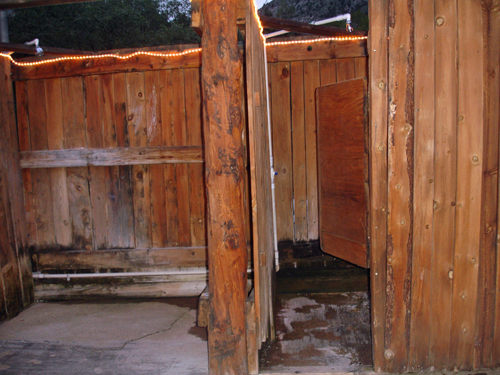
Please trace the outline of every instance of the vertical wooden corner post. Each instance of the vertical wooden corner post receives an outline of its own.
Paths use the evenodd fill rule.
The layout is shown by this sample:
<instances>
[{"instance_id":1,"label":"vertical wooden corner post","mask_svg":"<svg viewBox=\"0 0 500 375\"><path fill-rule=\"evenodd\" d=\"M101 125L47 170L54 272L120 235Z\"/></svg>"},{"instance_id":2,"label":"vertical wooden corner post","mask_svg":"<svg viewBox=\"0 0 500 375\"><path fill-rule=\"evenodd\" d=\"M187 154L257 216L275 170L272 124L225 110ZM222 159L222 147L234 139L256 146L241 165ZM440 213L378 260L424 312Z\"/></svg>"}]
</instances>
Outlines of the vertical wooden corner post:
<instances>
[{"instance_id":1,"label":"vertical wooden corner post","mask_svg":"<svg viewBox=\"0 0 500 375\"><path fill-rule=\"evenodd\" d=\"M202 78L206 176L208 207L207 231L208 235L209 291L209 306L210 310L208 326L209 374L248 374L245 322L247 269L247 255L245 229L244 188L244 164L243 125L242 57L238 51L237 28L237 5L235 1L223 0L202 0L203 27L202 46Z\"/></svg>"},{"instance_id":2,"label":"vertical wooden corner post","mask_svg":"<svg viewBox=\"0 0 500 375\"><path fill-rule=\"evenodd\" d=\"M14 97L11 78L10 61L3 56L0 60L0 321L14 317L25 307L34 301L30 259L27 250L27 227L25 218L21 172L19 161L19 151L14 106Z\"/></svg>"}]
</instances>

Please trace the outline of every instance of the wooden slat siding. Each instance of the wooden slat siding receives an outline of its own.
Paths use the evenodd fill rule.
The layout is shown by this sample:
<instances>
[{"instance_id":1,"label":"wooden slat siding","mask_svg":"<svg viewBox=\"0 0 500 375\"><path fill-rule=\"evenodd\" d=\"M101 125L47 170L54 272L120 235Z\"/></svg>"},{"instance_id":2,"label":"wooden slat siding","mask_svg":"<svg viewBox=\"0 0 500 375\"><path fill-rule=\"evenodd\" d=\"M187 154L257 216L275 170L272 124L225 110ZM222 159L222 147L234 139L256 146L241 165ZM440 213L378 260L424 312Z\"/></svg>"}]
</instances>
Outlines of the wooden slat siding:
<instances>
[{"instance_id":1,"label":"wooden slat siding","mask_svg":"<svg viewBox=\"0 0 500 375\"><path fill-rule=\"evenodd\" d=\"M63 115L64 129L64 149L77 148L85 148L87 145L86 134L87 136L84 112L83 78L78 77L71 77L62 80Z\"/></svg>"},{"instance_id":2,"label":"wooden slat siding","mask_svg":"<svg viewBox=\"0 0 500 375\"><path fill-rule=\"evenodd\" d=\"M290 104L290 65L287 63L276 63L271 65L270 74L273 87L271 95L273 105L271 107L271 119L273 126L272 136L273 142L274 166L276 172L275 181L276 203L276 221L281 224L277 227L278 235L278 240L286 240L294 238L293 225L293 213L292 209L293 191L292 148L292 144Z\"/></svg>"},{"instance_id":3,"label":"wooden slat siding","mask_svg":"<svg viewBox=\"0 0 500 375\"><path fill-rule=\"evenodd\" d=\"M305 112L304 93L304 63L300 61L291 63L291 83L292 139L293 185L294 213L295 222L294 223L294 241L307 241L308 237L307 218L307 190L306 180L305 125L304 110Z\"/></svg>"},{"instance_id":4,"label":"wooden slat siding","mask_svg":"<svg viewBox=\"0 0 500 375\"><path fill-rule=\"evenodd\" d=\"M133 216L133 193L131 190L131 166L120 166L111 170L111 174L112 178L110 183L115 185L109 195L112 205L108 220L114 237L118 241L110 246L112 248L135 248L135 236ZM113 80L115 117L116 125L116 147L130 147L130 141L128 131L127 104L126 75L122 73L114 74Z\"/></svg>"},{"instance_id":5,"label":"wooden slat siding","mask_svg":"<svg viewBox=\"0 0 500 375\"><path fill-rule=\"evenodd\" d=\"M101 116L103 131L103 146L107 148L112 148L117 147L117 136L114 91L114 78L112 74L101 75L101 86L102 90L101 95ZM112 216L114 203L117 199L115 188L113 184L111 176L115 174L114 170L118 171L118 167L103 167L105 178L105 191L104 196L107 215L106 237L105 248L109 248L116 247L119 241L117 237L118 234L113 224L116 219Z\"/></svg>"},{"instance_id":6,"label":"wooden slat siding","mask_svg":"<svg viewBox=\"0 0 500 375\"><path fill-rule=\"evenodd\" d=\"M337 60L333 59L329 59L331 60L321 60L320 63L321 85L322 86L332 84L337 82L337 67L336 69Z\"/></svg>"},{"instance_id":7,"label":"wooden slat siding","mask_svg":"<svg viewBox=\"0 0 500 375\"><path fill-rule=\"evenodd\" d=\"M358 78L367 77L367 69L368 69L367 65L368 59L365 57L358 57L354 59L355 63L355 78Z\"/></svg>"},{"instance_id":8,"label":"wooden slat siding","mask_svg":"<svg viewBox=\"0 0 500 375\"><path fill-rule=\"evenodd\" d=\"M49 171L44 169L32 172L33 193L36 229L37 234L36 246L43 247L55 243L52 200L52 196ZM48 148L47 121L45 102L45 88L44 81L31 81L27 83L28 105L28 112L30 129L31 150L40 150Z\"/></svg>"},{"instance_id":9,"label":"wooden slat siding","mask_svg":"<svg viewBox=\"0 0 500 375\"><path fill-rule=\"evenodd\" d=\"M158 70L182 68L199 68L201 65L201 52L181 56L173 57L138 56L125 60L121 60L114 58L106 58L87 60L81 60L42 64L37 66L23 67L14 66L12 70L13 74L13 80L18 81L38 79L71 77L98 74L119 73L154 70Z\"/></svg>"},{"instance_id":10,"label":"wooden slat siding","mask_svg":"<svg viewBox=\"0 0 500 375\"><path fill-rule=\"evenodd\" d=\"M387 262L386 359L386 372L405 372L409 366L407 357L410 341L410 312L413 211L413 110L413 33L414 29L413 2L391 0L389 18L389 113L388 182L388 229Z\"/></svg>"},{"instance_id":11,"label":"wooden slat siding","mask_svg":"<svg viewBox=\"0 0 500 375\"><path fill-rule=\"evenodd\" d=\"M178 246L189 246L191 242L190 223L189 187L188 174L188 166L185 164L176 164L177 183L176 190L177 190L178 222L179 225L178 230ZM174 144L182 146L186 145L187 141L186 116L184 78L184 73L183 69L176 69L172 72L173 100L173 113L172 120L174 139Z\"/></svg>"},{"instance_id":12,"label":"wooden slat siding","mask_svg":"<svg viewBox=\"0 0 500 375\"><path fill-rule=\"evenodd\" d=\"M257 349L261 347L261 343L268 338L273 339L275 335L274 322L273 288L275 267L274 248L273 196L271 182L271 168L270 157L272 148L269 142L269 134L270 126L268 118L268 88L266 84L265 48L254 13L254 1L247 0L247 11L246 22L247 26L246 55L247 98L250 169L253 239L254 279L255 315ZM249 352L249 357L258 354Z\"/></svg>"},{"instance_id":13,"label":"wooden slat siding","mask_svg":"<svg viewBox=\"0 0 500 375\"><path fill-rule=\"evenodd\" d=\"M92 215L93 250L107 249L108 245L108 223L106 179L106 168L89 166L89 186ZM103 112L106 105L103 94L104 89L102 77L97 75L84 77L85 106L87 137L87 147L92 148L100 148L104 147L104 129Z\"/></svg>"},{"instance_id":14,"label":"wooden slat siding","mask_svg":"<svg viewBox=\"0 0 500 375\"><path fill-rule=\"evenodd\" d=\"M156 248L165 246L166 242L166 233L165 229L166 225L165 185L164 172L164 165L152 165L150 168L150 179L149 183L151 196L150 207L151 231L151 245ZM162 124L160 100L160 72L156 71L154 72L145 72L146 117L146 126L149 146L163 146Z\"/></svg>"},{"instance_id":15,"label":"wooden slat siding","mask_svg":"<svg viewBox=\"0 0 500 375\"><path fill-rule=\"evenodd\" d=\"M63 168L56 168L48 171L50 178L50 182L54 219L55 241L56 245L69 246L72 238L71 225L71 220L69 210L68 196L66 184L66 170ZM64 137L62 99L62 86L60 78L51 80L45 80L45 97L47 122L48 150L58 150L64 148Z\"/></svg>"},{"instance_id":16,"label":"wooden slat siding","mask_svg":"<svg viewBox=\"0 0 500 375\"><path fill-rule=\"evenodd\" d=\"M0 285L3 289L0 293L0 319L12 318L20 312L24 307L33 302L33 287L30 261L27 246L27 235L22 196L22 179L21 172L18 166L18 145L13 90L10 71L10 65L7 59L3 58L0 62L0 71L2 76L0 80L0 92L2 93L0 103L0 157L2 161L0 165L0 219L1 223L0 230L1 243L0 268Z\"/></svg>"},{"instance_id":17,"label":"wooden slat siding","mask_svg":"<svg viewBox=\"0 0 500 375\"><path fill-rule=\"evenodd\" d=\"M456 64L457 34L457 1L435 0L435 18L442 17L446 20L441 26L435 28L435 47L436 51L435 70L435 126L434 187L434 224L432 271L431 315L430 320L434 323L430 333L429 364L433 364L437 371L448 367L450 355L450 338L452 303L454 246L455 238L455 216L456 206L457 134L457 68Z\"/></svg>"},{"instance_id":18,"label":"wooden slat siding","mask_svg":"<svg viewBox=\"0 0 500 375\"><path fill-rule=\"evenodd\" d=\"M313 40L309 43L301 43L282 45L266 45L268 63L288 61L322 60L340 58L367 56L366 45L366 40L356 41L322 41L318 42ZM272 39L267 42L272 44ZM309 51L308 47L313 47Z\"/></svg>"},{"instance_id":19,"label":"wooden slat siding","mask_svg":"<svg viewBox=\"0 0 500 375\"><path fill-rule=\"evenodd\" d=\"M304 101L305 129L306 163L307 206L308 234L308 240L317 240L319 235L318 228L318 212L317 157L316 117L315 100L315 89L320 86L320 65L318 60L304 61Z\"/></svg>"},{"instance_id":20,"label":"wooden slat siding","mask_svg":"<svg viewBox=\"0 0 500 375\"><path fill-rule=\"evenodd\" d=\"M131 147L143 147L147 145L147 135L146 98L144 76L143 72L126 73L127 95L127 109L128 131ZM145 165L134 165L131 169L133 194L134 218L134 226L136 247L148 247L151 245L150 204L149 167Z\"/></svg>"},{"instance_id":21,"label":"wooden slat siding","mask_svg":"<svg viewBox=\"0 0 500 375\"><path fill-rule=\"evenodd\" d=\"M337 64L337 82L341 82L347 80L353 79L356 77L355 70L355 62L354 58L348 58L344 59L340 59L336 60Z\"/></svg>"},{"instance_id":22,"label":"wooden slat siding","mask_svg":"<svg viewBox=\"0 0 500 375\"><path fill-rule=\"evenodd\" d=\"M26 151L21 152L21 157L20 164L21 168L52 168L69 167L104 166L140 165L198 163L203 163L203 151L202 146L175 146L171 147L155 146L147 146L145 147L103 148L95 149L76 149L54 150Z\"/></svg>"},{"instance_id":23,"label":"wooden slat siding","mask_svg":"<svg viewBox=\"0 0 500 375\"><path fill-rule=\"evenodd\" d=\"M453 293L450 365L462 369L472 369L474 354L474 334L477 300L478 272L480 233L482 172L483 166L483 102L483 39L481 2L462 2L458 1L458 59L460 63L458 73L458 119L457 199Z\"/></svg>"},{"instance_id":24,"label":"wooden slat siding","mask_svg":"<svg viewBox=\"0 0 500 375\"><path fill-rule=\"evenodd\" d=\"M166 229L167 237L167 246L177 246L179 241L178 232L178 213L177 194L176 190L177 186L176 177L177 179L176 166L172 165L165 165L164 169L166 204L168 208L167 213L167 225ZM161 108L163 144L166 146L171 146L175 144L175 140L173 132L174 128L173 119L173 95L172 70L160 71L160 94Z\"/></svg>"},{"instance_id":25,"label":"wooden slat siding","mask_svg":"<svg viewBox=\"0 0 500 375\"><path fill-rule=\"evenodd\" d=\"M189 191L191 235L191 246L202 246L206 245L205 236L206 229L205 228L205 187L203 175L204 171L204 165L188 165L189 183ZM200 71L196 68L185 69L184 73L186 90L185 94L186 100L186 113L187 145L202 145L202 119L201 114Z\"/></svg>"},{"instance_id":26,"label":"wooden slat siding","mask_svg":"<svg viewBox=\"0 0 500 375\"><path fill-rule=\"evenodd\" d=\"M435 109L434 86L435 30L434 2L415 0L415 103L414 146L415 150L414 163L414 195L413 210L414 214L412 276L410 345L408 362L410 371L414 372L421 371L428 368L430 330L421 328L430 326L431 298L431 283L433 240L434 166Z\"/></svg>"},{"instance_id":27,"label":"wooden slat siding","mask_svg":"<svg viewBox=\"0 0 500 375\"><path fill-rule=\"evenodd\" d=\"M388 150L388 53L388 0L369 1L369 16L371 23L369 38L369 102L369 134L370 138L369 147L369 168L370 192L369 215L370 279L372 348L374 367L375 371L380 372L385 369L386 304L387 252L387 220L388 198Z\"/></svg>"},{"instance_id":28,"label":"wooden slat siding","mask_svg":"<svg viewBox=\"0 0 500 375\"><path fill-rule=\"evenodd\" d=\"M499 123L500 119L500 114L498 108L498 104L500 100L500 43L497 37L500 33L500 5L497 0L490 3L487 26L488 37L487 42L489 46L488 67L488 91L486 104L488 111L488 116L487 121L492 126ZM496 368L500 367L500 259L498 251L500 244L500 240L498 222L500 219L500 211L497 212L496 229L496 266L494 270L496 275L493 279L492 285L494 292L492 297L494 304L492 308L494 312L492 317L494 321L486 324L484 332L488 332L487 329L493 325L493 337L490 337L492 348L490 349L486 348L485 354L483 356L483 366L486 367ZM497 209L500 209L500 197L497 196ZM500 161L496 161L500 166ZM495 174L498 178L499 173ZM500 188L497 193L500 194Z\"/></svg>"},{"instance_id":29,"label":"wooden slat siding","mask_svg":"<svg viewBox=\"0 0 500 375\"><path fill-rule=\"evenodd\" d=\"M174 267L202 267L206 266L206 247L174 247L170 248L152 248L144 249L140 248L132 249L116 249L95 251L77 250L61 252L43 252L37 253L37 259L38 271L43 272L67 272L68 270L83 269L123 269L123 272L129 272L137 270L145 271L152 270L163 270Z\"/></svg>"},{"instance_id":30,"label":"wooden slat siding","mask_svg":"<svg viewBox=\"0 0 500 375\"><path fill-rule=\"evenodd\" d=\"M474 368L491 368L495 367L493 358L499 358L494 352L495 310L496 267L497 258L496 252L498 197L499 138L500 110L499 112L500 94L500 0L483 2L483 14L484 94L484 122L483 153L484 157L483 168L482 207L481 220L481 237L479 267L478 301L476 319Z\"/></svg>"},{"instance_id":31,"label":"wooden slat siding","mask_svg":"<svg viewBox=\"0 0 500 375\"><path fill-rule=\"evenodd\" d=\"M28 113L27 93L26 82L19 82L15 84L16 90L16 100L18 137L19 147L19 151L28 151L31 149ZM36 244L36 233L35 212L35 208L33 196L33 186L31 176L31 171L23 170L22 175L24 196L26 220L28 233L27 237L28 245L30 246Z\"/></svg>"}]
</instances>

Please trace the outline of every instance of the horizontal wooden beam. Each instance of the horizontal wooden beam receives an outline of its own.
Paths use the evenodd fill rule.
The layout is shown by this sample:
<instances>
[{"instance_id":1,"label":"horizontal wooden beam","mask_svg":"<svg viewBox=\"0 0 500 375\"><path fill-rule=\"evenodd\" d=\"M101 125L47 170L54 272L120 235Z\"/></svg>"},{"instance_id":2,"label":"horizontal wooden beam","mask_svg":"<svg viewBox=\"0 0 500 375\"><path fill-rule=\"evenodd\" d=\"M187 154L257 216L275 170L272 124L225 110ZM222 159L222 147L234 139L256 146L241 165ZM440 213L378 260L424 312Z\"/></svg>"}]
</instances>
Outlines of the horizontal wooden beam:
<instances>
[{"instance_id":1,"label":"horizontal wooden beam","mask_svg":"<svg viewBox=\"0 0 500 375\"><path fill-rule=\"evenodd\" d=\"M167 69L186 68L196 68L201 66L201 51L180 55L153 56L149 55L136 55L127 59L122 59L115 57L93 57L86 59L80 59L61 61L39 60L45 62L39 65L21 66L13 64L12 69L12 77L14 81L30 80L35 79L58 78L122 72L161 70Z\"/></svg>"},{"instance_id":2,"label":"horizontal wooden beam","mask_svg":"<svg viewBox=\"0 0 500 375\"><path fill-rule=\"evenodd\" d=\"M62 56L66 56L75 55L75 56L82 55L91 55L96 53L90 51L86 51L69 49L49 47L42 46L43 52L44 50L44 55ZM0 41L0 51L9 52L14 52L27 54L31 54L35 55L37 52L35 46L28 45L24 44L2 43Z\"/></svg>"},{"instance_id":3,"label":"horizontal wooden beam","mask_svg":"<svg viewBox=\"0 0 500 375\"><path fill-rule=\"evenodd\" d=\"M273 44L271 41L267 46L267 60L269 63L286 61L297 61L312 60L331 59L350 58L367 56L367 45L366 40L340 41L318 41L313 39L309 40L304 40L299 39L291 40L291 44Z\"/></svg>"},{"instance_id":4,"label":"horizontal wooden beam","mask_svg":"<svg viewBox=\"0 0 500 375\"><path fill-rule=\"evenodd\" d=\"M36 252L32 256L36 268L38 272L57 271L59 274L65 270L93 270L97 269L120 270L120 272L124 272L132 270L161 270L166 268L179 267L206 267L206 247L174 247L170 248L138 249L120 249L89 251L84 250L64 251Z\"/></svg>"},{"instance_id":5,"label":"horizontal wooden beam","mask_svg":"<svg viewBox=\"0 0 500 375\"><path fill-rule=\"evenodd\" d=\"M259 16L262 27L278 30L285 30L300 33L331 37L336 36L365 36L368 34L363 31L358 31L348 32L341 28L318 25L314 25L296 21L288 20L265 16Z\"/></svg>"},{"instance_id":6,"label":"horizontal wooden beam","mask_svg":"<svg viewBox=\"0 0 500 375\"><path fill-rule=\"evenodd\" d=\"M96 0L0 0L0 10L15 9L20 8L33 7L53 5L67 4L70 3L83 2L98 1Z\"/></svg>"},{"instance_id":7,"label":"horizontal wooden beam","mask_svg":"<svg viewBox=\"0 0 500 375\"><path fill-rule=\"evenodd\" d=\"M122 148L77 149L53 150L29 151L21 152L20 166L25 169L32 168L50 168L73 167L96 166L110 166L156 164L197 163L203 163L203 151L202 146L179 146L177 147L144 147Z\"/></svg>"},{"instance_id":8,"label":"horizontal wooden beam","mask_svg":"<svg viewBox=\"0 0 500 375\"><path fill-rule=\"evenodd\" d=\"M96 280L90 279L71 279L70 283L65 280L45 279L35 281L35 300L63 300L86 299L133 298L154 298L177 297L193 297L199 295L207 285L206 278L201 280L200 276L194 276L187 280L174 280L170 277L144 276L146 277L101 279Z\"/></svg>"}]
</instances>

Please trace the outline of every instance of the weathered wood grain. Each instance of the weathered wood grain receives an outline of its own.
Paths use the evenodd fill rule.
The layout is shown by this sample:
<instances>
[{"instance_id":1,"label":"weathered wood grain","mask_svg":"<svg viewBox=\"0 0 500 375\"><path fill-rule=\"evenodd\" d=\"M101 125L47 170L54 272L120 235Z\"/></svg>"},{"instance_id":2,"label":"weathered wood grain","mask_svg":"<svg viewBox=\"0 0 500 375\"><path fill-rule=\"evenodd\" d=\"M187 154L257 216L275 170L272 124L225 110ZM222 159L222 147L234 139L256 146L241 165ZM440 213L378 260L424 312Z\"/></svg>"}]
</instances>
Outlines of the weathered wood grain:
<instances>
[{"instance_id":1,"label":"weathered wood grain","mask_svg":"<svg viewBox=\"0 0 500 375\"><path fill-rule=\"evenodd\" d=\"M71 77L62 80L63 115L63 124L64 146L65 149L78 148L83 148L87 146L85 117L84 112L83 78L78 77Z\"/></svg>"},{"instance_id":2,"label":"weathered wood grain","mask_svg":"<svg viewBox=\"0 0 500 375\"><path fill-rule=\"evenodd\" d=\"M203 163L203 151L201 146L175 146L171 147L155 146L145 147L108 148L94 149L77 149L29 151L23 151L21 154L20 168L49 168L72 167L95 166L105 166L165 164L192 163Z\"/></svg>"},{"instance_id":3,"label":"weathered wood grain","mask_svg":"<svg viewBox=\"0 0 500 375\"><path fill-rule=\"evenodd\" d=\"M305 110L304 99L304 63L300 61L291 63L291 107L292 113L291 117L292 127L292 163L294 211L294 241L305 241L308 239L307 218L307 194L306 171L306 152L305 121L304 114Z\"/></svg>"},{"instance_id":4,"label":"weathered wood grain","mask_svg":"<svg viewBox=\"0 0 500 375\"><path fill-rule=\"evenodd\" d=\"M355 70L355 59L353 58L345 58L343 59L338 59L337 62L337 82L353 79L356 77Z\"/></svg>"},{"instance_id":5,"label":"weathered wood grain","mask_svg":"<svg viewBox=\"0 0 500 375\"><path fill-rule=\"evenodd\" d=\"M307 206L308 236L308 240L315 240L319 238L318 202L317 153L317 135L316 120L315 97L315 89L320 86L320 65L318 60L304 61L304 110L305 122L306 172Z\"/></svg>"},{"instance_id":6,"label":"weathered wood grain","mask_svg":"<svg viewBox=\"0 0 500 375\"><path fill-rule=\"evenodd\" d=\"M453 273L455 230L455 225L451 225L455 219L456 206L457 136L457 68L456 64L457 54L457 2L436 0L435 5L435 12L436 18L441 17L447 21L440 26L435 28L435 109L435 120L434 193L434 222L432 271L431 318L434 327L430 331L429 363L433 364L438 371L448 367L450 352L450 337L452 306Z\"/></svg>"},{"instance_id":7,"label":"weathered wood grain","mask_svg":"<svg viewBox=\"0 0 500 375\"><path fill-rule=\"evenodd\" d=\"M388 83L389 95L389 109L388 186L387 281L386 323L387 327L385 338L386 352L386 369L390 372L401 372L407 370L410 339L411 289L413 213L413 183L414 93L413 83L414 77L414 26L413 3L395 0L390 0L389 5L389 79Z\"/></svg>"},{"instance_id":8,"label":"weathered wood grain","mask_svg":"<svg viewBox=\"0 0 500 375\"><path fill-rule=\"evenodd\" d=\"M327 60L321 60L320 62L321 86L332 84L337 82L337 60L335 59L331 59Z\"/></svg>"},{"instance_id":9,"label":"weathered wood grain","mask_svg":"<svg viewBox=\"0 0 500 375\"><path fill-rule=\"evenodd\" d=\"M267 60L269 63L289 61L321 60L365 56L367 55L366 46L366 40L354 41L314 41L314 39L305 43L279 44L274 44L270 40L266 46L267 56Z\"/></svg>"},{"instance_id":10,"label":"weathered wood grain","mask_svg":"<svg viewBox=\"0 0 500 375\"><path fill-rule=\"evenodd\" d=\"M202 5L204 21L202 43L203 52L202 61L202 75L206 176L208 203L208 219L207 223L208 241L210 308L210 316L208 330L209 374L231 373L238 374L248 373L248 364L245 313L246 309L247 255L245 232L244 185L243 145L242 136L244 129L242 109L243 99L242 60L238 50L238 43L236 29L237 7L235 3L228 3L223 0L205 0ZM225 48L221 50L221 42Z\"/></svg>"},{"instance_id":11,"label":"weathered wood grain","mask_svg":"<svg viewBox=\"0 0 500 375\"><path fill-rule=\"evenodd\" d=\"M435 99L434 91L429 88L434 87L435 72L434 68L435 48L434 25L434 3L419 0L414 2L415 12L415 87L414 158L414 190L413 213L414 217L413 236L412 284L411 293L411 325L410 330L409 365L410 371L421 371L428 368L430 330L423 330L422 327L430 326L431 297L432 254L433 250L434 178Z\"/></svg>"},{"instance_id":12,"label":"weathered wood grain","mask_svg":"<svg viewBox=\"0 0 500 375\"><path fill-rule=\"evenodd\" d=\"M458 113L459 119L457 127L457 206L455 222L456 228L455 236L453 294L451 333L450 365L462 369L468 369L473 366L474 350L474 333L477 299L478 273L481 213L481 192L483 177L483 126L476 126L483 123L483 76L481 67L483 67L483 39L481 2L458 2L458 59L460 63L458 73Z\"/></svg>"},{"instance_id":13,"label":"weathered wood grain","mask_svg":"<svg viewBox=\"0 0 500 375\"><path fill-rule=\"evenodd\" d=\"M277 174L275 177L276 195L276 214L277 222L281 224L277 227L278 233L278 240L294 239L293 224L293 175L292 152L291 118L290 107L290 63L276 63L271 65L269 73L273 87L271 93L271 122L273 125L272 131L274 162L274 168Z\"/></svg>"},{"instance_id":14,"label":"weathered wood grain","mask_svg":"<svg viewBox=\"0 0 500 375\"><path fill-rule=\"evenodd\" d=\"M168 56L164 57L156 56L141 55L133 57L127 60L119 59L113 57L97 58L82 60L72 60L56 63L51 63L34 66L23 67L15 66L12 71L14 81L31 80L38 79L71 77L97 74L118 73L153 70L159 70L181 68L200 67L201 59L201 54L199 50L198 52L187 54L180 56Z\"/></svg>"}]
</instances>

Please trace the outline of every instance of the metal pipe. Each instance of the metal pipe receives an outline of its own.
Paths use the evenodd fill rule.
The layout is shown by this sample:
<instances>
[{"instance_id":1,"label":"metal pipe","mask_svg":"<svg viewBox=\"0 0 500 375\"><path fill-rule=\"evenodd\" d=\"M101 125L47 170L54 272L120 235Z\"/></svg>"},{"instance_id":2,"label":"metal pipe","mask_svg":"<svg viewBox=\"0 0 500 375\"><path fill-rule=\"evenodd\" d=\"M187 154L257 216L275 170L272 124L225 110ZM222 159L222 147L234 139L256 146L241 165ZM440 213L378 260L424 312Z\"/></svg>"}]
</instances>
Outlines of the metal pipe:
<instances>
[{"instance_id":1,"label":"metal pipe","mask_svg":"<svg viewBox=\"0 0 500 375\"><path fill-rule=\"evenodd\" d=\"M350 13L346 13L346 14L341 15L323 20L311 22L311 24L316 25L321 25L339 21L344 20L346 20L347 24L350 25L351 21L351 17ZM280 30L282 31L278 31L264 35L265 39L285 34L291 32L286 30ZM352 31L352 28L349 27L349 31Z\"/></svg>"}]
</instances>

